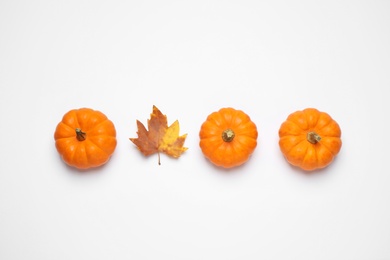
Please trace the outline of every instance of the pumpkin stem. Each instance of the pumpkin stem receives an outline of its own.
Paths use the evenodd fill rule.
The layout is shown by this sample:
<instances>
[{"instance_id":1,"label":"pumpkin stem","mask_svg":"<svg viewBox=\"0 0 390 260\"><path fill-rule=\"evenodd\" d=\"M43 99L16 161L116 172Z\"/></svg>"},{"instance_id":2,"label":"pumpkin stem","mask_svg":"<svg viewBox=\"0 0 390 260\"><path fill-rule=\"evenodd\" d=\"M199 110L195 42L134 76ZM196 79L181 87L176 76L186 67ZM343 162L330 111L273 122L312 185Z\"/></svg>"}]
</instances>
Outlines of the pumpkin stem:
<instances>
[{"instance_id":1,"label":"pumpkin stem","mask_svg":"<svg viewBox=\"0 0 390 260\"><path fill-rule=\"evenodd\" d=\"M234 131L231 129L227 129L222 132L222 137L223 141L227 142L231 142L234 139L235 135Z\"/></svg>"},{"instance_id":2,"label":"pumpkin stem","mask_svg":"<svg viewBox=\"0 0 390 260\"><path fill-rule=\"evenodd\" d=\"M313 144L314 144L318 143L321 139L321 137L316 133L312 131L310 132L308 132L307 135L307 141Z\"/></svg>"},{"instance_id":3,"label":"pumpkin stem","mask_svg":"<svg viewBox=\"0 0 390 260\"><path fill-rule=\"evenodd\" d=\"M86 138L86 133L81 130L80 128L77 128L75 129L76 133L76 137L78 141L84 141Z\"/></svg>"}]
</instances>

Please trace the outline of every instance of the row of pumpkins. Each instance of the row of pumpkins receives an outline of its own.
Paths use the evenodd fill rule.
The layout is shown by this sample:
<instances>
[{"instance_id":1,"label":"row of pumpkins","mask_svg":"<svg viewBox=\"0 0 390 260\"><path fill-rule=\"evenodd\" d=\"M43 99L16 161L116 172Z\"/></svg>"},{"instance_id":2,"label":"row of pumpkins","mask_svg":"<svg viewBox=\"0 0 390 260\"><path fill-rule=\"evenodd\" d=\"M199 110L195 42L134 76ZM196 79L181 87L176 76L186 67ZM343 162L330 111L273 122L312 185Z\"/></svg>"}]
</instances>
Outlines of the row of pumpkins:
<instances>
[{"instance_id":1,"label":"row of pumpkins","mask_svg":"<svg viewBox=\"0 0 390 260\"><path fill-rule=\"evenodd\" d=\"M279 147L284 156L289 163L306 171L311 171L328 166L339 152L342 145L340 128L337 122L328 114L313 108L308 108L291 113L281 125L279 131ZM79 169L86 169L100 166L108 162L116 147L116 131L113 123L102 112L88 108L81 108L68 111L57 126L54 135L56 148L65 163ZM250 157L257 145L258 130L255 124L245 112L227 106L210 114L201 126L199 134L200 140L199 144L203 154L210 162L222 168L232 168L244 164Z\"/></svg>"}]
</instances>

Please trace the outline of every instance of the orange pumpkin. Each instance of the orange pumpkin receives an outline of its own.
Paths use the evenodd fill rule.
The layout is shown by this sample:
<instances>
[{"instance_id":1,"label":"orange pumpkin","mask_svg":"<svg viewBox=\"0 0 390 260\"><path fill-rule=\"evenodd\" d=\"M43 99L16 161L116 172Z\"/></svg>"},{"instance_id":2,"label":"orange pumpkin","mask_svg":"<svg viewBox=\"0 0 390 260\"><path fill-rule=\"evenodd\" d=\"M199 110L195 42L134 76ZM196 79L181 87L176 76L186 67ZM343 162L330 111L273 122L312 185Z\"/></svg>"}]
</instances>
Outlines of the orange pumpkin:
<instances>
[{"instance_id":1,"label":"orange pumpkin","mask_svg":"<svg viewBox=\"0 0 390 260\"><path fill-rule=\"evenodd\" d=\"M86 169L100 166L106 163L114 152L117 143L116 138L116 131L114 125L102 112L90 109L91 108L81 108L68 111L63 117L61 122L57 126L54 135L56 149L66 163L71 166L81 169Z\"/></svg>"},{"instance_id":2,"label":"orange pumpkin","mask_svg":"<svg viewBox=\"0 0 390 260\"><path fill-rule=\"evenodd\" d=\"M341 130L338 124L331 116L324 112L321 112L314 108L309 108L292 113L287 117L286 121L281 124L279 131L279 144L281 151L289 163L302 169L307 171L311 171L328 166L339 152L342 146L341 135Z\"/></svg>"},{"instance_id":3,"label":"orange pumpkin","mask_svg":"<svg viewBox=\"0 0 390 260\"><path fill-rule=\"evenodd\" d=\"M256 125L252 122L249 116L242 111L231 108L223 108L218 111L210 114L202 125L199 133L200 139L200 147L205 157L209 159L214 164L221 167L228 168L239 166L247 161L257 145L257 141L258 133Z\"/></svg>"}]
</instances>

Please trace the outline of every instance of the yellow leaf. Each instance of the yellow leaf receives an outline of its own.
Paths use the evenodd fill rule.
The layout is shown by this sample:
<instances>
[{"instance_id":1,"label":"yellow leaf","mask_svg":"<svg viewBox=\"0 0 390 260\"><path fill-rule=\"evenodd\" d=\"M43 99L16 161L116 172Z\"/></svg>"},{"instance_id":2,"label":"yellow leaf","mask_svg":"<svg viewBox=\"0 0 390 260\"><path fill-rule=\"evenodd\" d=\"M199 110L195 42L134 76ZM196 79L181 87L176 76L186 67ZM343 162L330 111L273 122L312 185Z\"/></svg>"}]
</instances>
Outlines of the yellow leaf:
<instances>
[{"instance_id":1,"label":"yellow leaf","mask_svg":"<svg viewBox=\"0 0 390 260\"><path fill-rule=\"evenodd\" d=\"M176 120L166 131L165 135L164 135L159 146L162 152L163 152L173 157L178 158L182 153L188 149L189 148L183 147L187 134L185 134L181 136L179 136L179 132L180 128L179 126L179 122Z\"/></svg>"}]
</instances>

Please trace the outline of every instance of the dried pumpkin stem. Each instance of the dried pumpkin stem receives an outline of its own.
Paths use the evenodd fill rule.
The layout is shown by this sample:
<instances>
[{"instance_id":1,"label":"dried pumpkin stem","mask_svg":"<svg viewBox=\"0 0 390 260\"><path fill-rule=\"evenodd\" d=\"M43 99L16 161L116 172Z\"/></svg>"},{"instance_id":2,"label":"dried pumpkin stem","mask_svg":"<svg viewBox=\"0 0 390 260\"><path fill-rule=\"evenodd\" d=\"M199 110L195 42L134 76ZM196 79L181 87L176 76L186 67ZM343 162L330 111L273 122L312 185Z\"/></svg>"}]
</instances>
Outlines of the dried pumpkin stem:
<instances>
[{"instance_id":1,"label":"dried pumpkin stem","mask_svg":"<svg viewBox=\"0 0 390 260\"><path fill-rule=\"evenodd\" d=\"M313 143L311 144L315 144L317 143L321 140L321 136L320 136L316 133L312 131L313 132L308 132L307 134L307 138L308 142Z\"/></svg>"},{"instance_id":2,"label":"dried pumpkin stem","mask_svg":"<svg viewBox=\"0 0 390 260\"><path fill-rule=\"evenodd\" d=\"M231 129L227 129L222 132L222 137L223 141L227 142L231 142L234 139L235 135L234 131Z\"/></svg>"},{"instance_id":3,"label":"dried pumpkin stem","mask_svg":"<svg viewBox=\"0 0 390 260\"><path fill-rule=\"evenodd\" d=\"M84 141L86 138L86 133L81 130L80 128L77 128L75 129L76 133L76 137L78 141Z\"/></svg>"}]
</instances>

